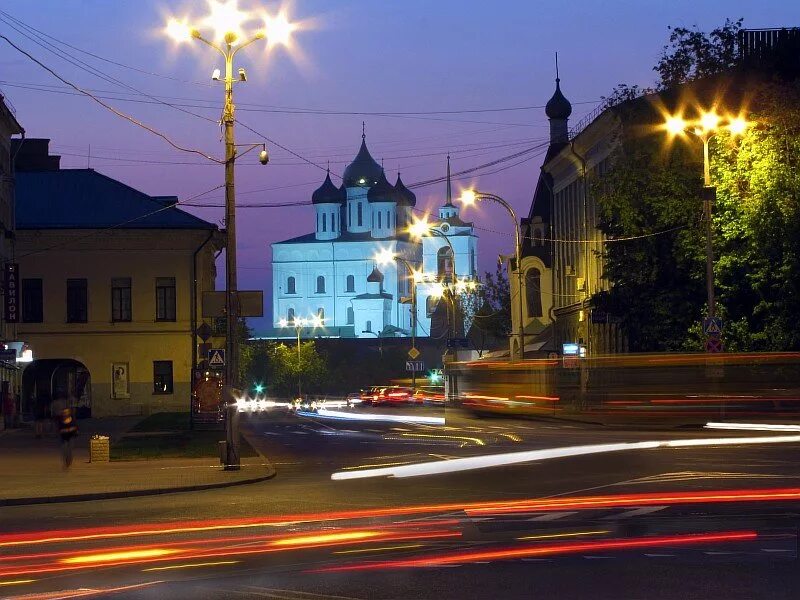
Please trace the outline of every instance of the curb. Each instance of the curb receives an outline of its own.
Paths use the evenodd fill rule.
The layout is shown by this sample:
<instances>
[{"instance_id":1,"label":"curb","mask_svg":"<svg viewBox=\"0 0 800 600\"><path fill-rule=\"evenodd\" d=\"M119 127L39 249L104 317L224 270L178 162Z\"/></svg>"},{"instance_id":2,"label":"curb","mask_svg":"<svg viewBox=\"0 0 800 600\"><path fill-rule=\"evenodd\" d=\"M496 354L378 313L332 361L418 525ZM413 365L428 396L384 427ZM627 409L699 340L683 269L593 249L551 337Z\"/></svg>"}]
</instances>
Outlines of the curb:
<instances>
[{"instance_id":1,"label":"curb","mask_svg":"<svg viewBox=\"0 0 800 600\"><path fill-rule=\"evenodd\" d=\"M262 482L273 478L278 473L272 465L268 465L268 474L231 482L224 482L164 488L79 494L56 496L49 496L22 498L0 499L0 506L16 506L90 501L112 499L158 495L183 492L198 491L231 487Z\"/></svg>"}]
</instances>

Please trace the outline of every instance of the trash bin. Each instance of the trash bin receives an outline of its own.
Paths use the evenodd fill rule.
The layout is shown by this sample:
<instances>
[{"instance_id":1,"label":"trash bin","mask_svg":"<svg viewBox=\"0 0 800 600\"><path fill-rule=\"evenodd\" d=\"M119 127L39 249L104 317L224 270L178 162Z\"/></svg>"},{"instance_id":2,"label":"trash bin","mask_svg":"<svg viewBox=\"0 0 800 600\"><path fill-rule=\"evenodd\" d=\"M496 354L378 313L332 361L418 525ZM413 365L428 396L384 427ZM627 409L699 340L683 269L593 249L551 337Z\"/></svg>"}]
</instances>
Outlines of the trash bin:
<instances>
[{"instance_id":1,"label":"trash bin","mask_svg":"<svg viewBox=\"0 0 800 600\"><path fill-rule=\"evenodd\" d=\"M220 464L225 466L227 458L227 442L224 440L218 442L219 456Z\"/></svg>"},{"instance_id":2,"label":"trash bin","mask_svg":"<svg viewBox=\"0 0 800 600\"><path fill-rule=\"evenodd\" d=\"M90 463L101 462L109 462L110 458L110 445L108 436L94 435L90 440Z\"/></svg>"}]
</instances>

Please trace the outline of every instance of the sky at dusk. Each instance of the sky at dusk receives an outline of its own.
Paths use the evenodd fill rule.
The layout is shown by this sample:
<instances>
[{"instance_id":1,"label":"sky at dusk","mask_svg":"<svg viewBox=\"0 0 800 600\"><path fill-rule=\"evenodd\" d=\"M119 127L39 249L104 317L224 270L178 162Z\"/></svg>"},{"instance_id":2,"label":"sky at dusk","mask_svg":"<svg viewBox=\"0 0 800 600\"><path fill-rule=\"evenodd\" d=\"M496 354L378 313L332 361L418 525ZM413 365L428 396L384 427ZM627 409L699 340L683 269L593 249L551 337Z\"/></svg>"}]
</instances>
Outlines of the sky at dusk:
<instances>
[{"instance_id":1,"label":"sky at dusk","mask_svg":"<svg viewBox=\"0 0 800 600\"><path fill-rule=\"evenodd\" d=\"M704 31L743 16L745 28L800 26L800 3L776 0L571 1L499 0L492 2L454 1L297 0L287 7L291 17L304 23L291 52L257 43L243 52L237 64L247 69L249 81L236 87L237 119L263 135L237 127L237 143L262 142L264 135L301 156L305 161L268 142L273 161L264 168L253 153L237 162L237 186L240 289L269 289L270 243L313 231L314 215L312 206L269 208L246 205L310 201L311 192L323 181L328 161L335 181L357 152L364 120L369 148L393 182L399 168L407 186L444 175L447 151L456 172L543 145L548 131L543 109L554 88L554 53L558 51L563 94L573 103L572 125L582 118L618 83L653 85L652 68L669 36L668 25L699 26ZM0 10L72 48L60 47L98 71L65 61L10 26L7 15L0 14L0 31L70 81L101 96L117 108L154 127L182 145L220 156L223 151L218 120L223 88L209 79L212 69L224 66L211 50L196 43L178 47L162 34L167 16L206 15L206 3L139 0L3 0ZM66 168L89 166L148 193L217 205L185 208L200 217L222 224L222 189L201 195L222 183L223 168L195 155L174 150L159 138L127 122L69 88L0 40L0 89L14 107L28 137L46 137ZM528 211L543 152L543 148L481 170L458 182L502 195L523 215ZM481 270L493 270L498 254L512 251L512 224L501 208L481 207L462 214L477 225ZM444 183L414 188L420 209L443 203ZM279 3L239 0L240 8L278 12ZM264 319L251 320L257 331L272 315L268 292ZM140 92L180 107L165 106Z\"/></svg>"}]
</instances>

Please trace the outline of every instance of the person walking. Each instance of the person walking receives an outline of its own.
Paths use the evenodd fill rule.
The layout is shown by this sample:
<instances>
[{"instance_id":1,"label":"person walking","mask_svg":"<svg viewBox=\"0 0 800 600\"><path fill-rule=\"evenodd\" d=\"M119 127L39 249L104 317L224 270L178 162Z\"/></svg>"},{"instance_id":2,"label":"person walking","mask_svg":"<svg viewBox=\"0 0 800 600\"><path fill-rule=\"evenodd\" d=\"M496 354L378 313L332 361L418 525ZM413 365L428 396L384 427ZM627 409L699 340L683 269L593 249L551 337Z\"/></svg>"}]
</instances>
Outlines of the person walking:
<instances>
[{"instance_id":1,"label":"person walking","mask_svg":"<svg viewBox=\"0 0 800 600\"><path fill-rule=\"evenodd\" d=\"M63 465L64 469L68 469L72 463L72 439L77 433L77 427L70 408L63 408L59 414L59 432L61 439L61 448Z\"/></svg>"}]
</instances>

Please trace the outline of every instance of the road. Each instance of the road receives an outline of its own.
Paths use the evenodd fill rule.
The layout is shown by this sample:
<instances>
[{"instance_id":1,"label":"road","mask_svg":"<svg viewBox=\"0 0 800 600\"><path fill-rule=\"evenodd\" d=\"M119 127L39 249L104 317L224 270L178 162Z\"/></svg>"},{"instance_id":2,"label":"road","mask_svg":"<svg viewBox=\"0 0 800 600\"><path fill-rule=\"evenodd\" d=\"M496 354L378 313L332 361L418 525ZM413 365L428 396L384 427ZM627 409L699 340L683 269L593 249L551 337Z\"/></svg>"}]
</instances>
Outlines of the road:
<instances>
[{"instance_id":1,"label":"road","mask_svg":"<svg viewBox=\"0 0 800 600\"><path fill-rule=\"evenodd\" d=\"M315 414L297 415L279 411L244 417L243 424L253 444L276 464L278 477L260 484L202 492L91 502L4 508L0 513L0 593L36 595L82 588L129 597L346 598L401 598L530 597L537 592L570 598L671 597L798 597L797 528L800 516L800 446L798 442L629 447L611 452L571 456L549 456L516 465L418 477L332 480L331 475L441 461L505 453L602 444L632 443L775 436L769 432L713 432L699 429L634 431L568 423L500 418L478 419L454 409L365 407L359 414L444 418L445 425L353 420Z\"/></svg>"}]
</instances>

